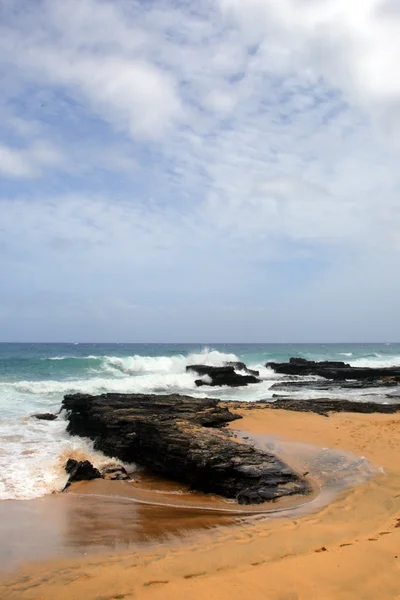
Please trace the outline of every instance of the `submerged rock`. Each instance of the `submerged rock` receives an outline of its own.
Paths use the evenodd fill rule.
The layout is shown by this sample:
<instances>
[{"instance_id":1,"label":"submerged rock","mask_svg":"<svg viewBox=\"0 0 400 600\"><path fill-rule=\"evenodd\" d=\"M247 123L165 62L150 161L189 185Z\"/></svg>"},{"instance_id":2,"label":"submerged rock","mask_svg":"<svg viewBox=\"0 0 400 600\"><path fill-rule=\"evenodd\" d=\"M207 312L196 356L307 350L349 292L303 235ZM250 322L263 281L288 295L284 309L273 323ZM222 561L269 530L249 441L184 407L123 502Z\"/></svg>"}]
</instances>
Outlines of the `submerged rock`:
<instances>
[{"instance_id":1,"label":"submerged rock","mask_svg":"<svg viewBox=\"0 0 400 600\"><path fill-rule=\"evenodd\" d=\"M307 481L274 455L240 442L221 427L239 417L220 405L217 400L194 398L179 395L105 394L98 396L76 394L64 396L63 407L67 412L69 434L87 437L93 440L95 449L124 462L133 462L172 479L188 483L195 489L208 493L216 493L229 498L236 498L240 504L258 503L288 495L309 493L311 487Z\"/></svg>"},{"instance_id":2,"label":"submerged rock","mask_svg":"<svg viewBox=\"0 0 400 600\"><path fill-rule=\"evenodd\" d=\"M289 363L281 363L267 362L266 366L281 374L307 376L319 376L324 378L338 381L349 380L364 380L367 388L368 386L368 380L372 381L381 380L383 385L385 381L391 380L393 384L400 383L400 366L396 367L373 368L367 367L354 367L344 362L330 361L312 361L301 358L290 358Z\"/></svg>"},{"instance_id":3,"label":"submerged rock","mask_svg":"<svg viewBox=\"0 0 400 600\"><path fill-rule=\"evenodd\" d=\"M41 413L32 415L35 419L41 420L52 421L57 419L57 415L50 413Z\"/></svg>"},{"instance_id":4,"label":"submerged rock","mask_svg":"<svg viewBox=\"0 0 400 600\"><path fill-rule=\"evenodd\" d=\"M229 365L218 367L203 365L190 365L186 367L186 371L191 371L195 372L199 375L208 377L208 380L196 380L195 382L197 386L223 386L238 387L261 382L258 378L253 375L241 375L235 372L235 366ZM245 364L243 363L234 363L237 364Z\"/></svg>"}]
</instances>

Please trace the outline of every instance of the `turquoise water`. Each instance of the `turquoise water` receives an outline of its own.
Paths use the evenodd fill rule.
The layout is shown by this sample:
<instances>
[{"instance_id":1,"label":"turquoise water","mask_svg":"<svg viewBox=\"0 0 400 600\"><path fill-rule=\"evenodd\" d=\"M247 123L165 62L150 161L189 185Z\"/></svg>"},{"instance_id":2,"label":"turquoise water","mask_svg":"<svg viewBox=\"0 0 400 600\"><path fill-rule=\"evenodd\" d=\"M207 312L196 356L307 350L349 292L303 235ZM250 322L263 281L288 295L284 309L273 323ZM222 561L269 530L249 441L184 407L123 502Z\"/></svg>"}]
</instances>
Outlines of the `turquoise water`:
<instances>
[{"instance_id":1,"label":"turquoise water","mask_svg":"<svg viewBox=\"0 0 400 600\"><path fill-rule=\"evenodd\" d=\"M63 486L65 477L62 467L65 456L79 452L97 462L103 458L96 455L87 441L70 438L65 431L65 421L43 422L30 418L34 412L58 411L64 394L78 392L97 394L107 392L176 393L216 397L226 400L252 401L262 399L273 399L271 385L283 377L264 367L266 361L287 361L292 355L317 360L343 360L357 366L387 366L400 365L400 344L303 344L270 345L266 344L211 344L207 347L197 344L0 344L0 498L27 498L36 497ZM185 371L186 364L195 363L221 365L230 360L241 360L251 367L259 369L262 380L260 384L243 388L197 388L194 383L196 376ZM339 390L328 395L342 397L346 394L356 400L362 401L369 398L361 391L347 391ZM375 401L385 402L387 390L372 391ZM302 390L301 395L308 397L320 396L321 392Z\"/></svg>"}]
</instances>

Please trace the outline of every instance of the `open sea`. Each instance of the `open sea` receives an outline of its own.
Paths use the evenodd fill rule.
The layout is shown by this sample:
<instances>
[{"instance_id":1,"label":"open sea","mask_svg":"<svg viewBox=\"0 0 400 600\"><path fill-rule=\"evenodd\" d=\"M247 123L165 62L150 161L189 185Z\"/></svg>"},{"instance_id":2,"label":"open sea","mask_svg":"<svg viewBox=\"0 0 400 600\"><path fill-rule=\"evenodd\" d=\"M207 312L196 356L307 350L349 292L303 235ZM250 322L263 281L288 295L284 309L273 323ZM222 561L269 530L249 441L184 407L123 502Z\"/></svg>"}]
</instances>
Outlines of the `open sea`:
<instances>
[{"instance_id":1,"label":"open sea","mask_svg":"<svg viewBox=\"0 0 400 600\"><path fill-rule=\"evenodd\" d=\"M63 489L66 479L63 467L68 456L88 458L98 466L105 458L93 451L90 442L69 436L65 430L66 422L62 417L53 422L41 421L32 418L33 414L39 412L58 412L64 394L79 392L93 394L109 392L132 393L176 393L250 402L262 399L273 400L271 385L284 378L264 366L267 361L287 361L292 355L315 360L343 360L355 366L400 366L400 344L213 344L207 347L200 344L11 344L0 344L0 499L30 499ZM260 371L261 383L242 388L197 388L194 382L197 377L194 373L186 373L185 368L188 364L200 363L217 366L237 359ZM376 388L370 391L362 390L341 390L325 392L325 396L342 398L347 397L361 402L372 398L378 402L388 402L388 390ZM292 397L321 397L322 391L303 390L291 393Z\"/></svg>"}]
</instances>

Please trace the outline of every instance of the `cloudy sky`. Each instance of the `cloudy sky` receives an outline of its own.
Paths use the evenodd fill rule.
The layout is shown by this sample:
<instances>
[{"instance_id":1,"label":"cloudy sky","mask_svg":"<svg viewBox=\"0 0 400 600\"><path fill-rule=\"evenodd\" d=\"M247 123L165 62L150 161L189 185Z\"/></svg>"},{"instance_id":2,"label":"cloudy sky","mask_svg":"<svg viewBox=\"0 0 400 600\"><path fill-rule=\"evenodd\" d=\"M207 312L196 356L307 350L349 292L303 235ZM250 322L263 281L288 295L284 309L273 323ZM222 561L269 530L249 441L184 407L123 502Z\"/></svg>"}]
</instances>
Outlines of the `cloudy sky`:
<instances>
[{"instance_id":1,"label":"cloudy sky","mask_svg":"<svg viewBox=\"0 0 400 600\"><path fill-rule=\"evenodd\" d=\"M400 2L391 0L0 0L0 338L4 341L242 341L254 342L317 341L400 341L400 257Z\"/></svg>"}]
</instances>

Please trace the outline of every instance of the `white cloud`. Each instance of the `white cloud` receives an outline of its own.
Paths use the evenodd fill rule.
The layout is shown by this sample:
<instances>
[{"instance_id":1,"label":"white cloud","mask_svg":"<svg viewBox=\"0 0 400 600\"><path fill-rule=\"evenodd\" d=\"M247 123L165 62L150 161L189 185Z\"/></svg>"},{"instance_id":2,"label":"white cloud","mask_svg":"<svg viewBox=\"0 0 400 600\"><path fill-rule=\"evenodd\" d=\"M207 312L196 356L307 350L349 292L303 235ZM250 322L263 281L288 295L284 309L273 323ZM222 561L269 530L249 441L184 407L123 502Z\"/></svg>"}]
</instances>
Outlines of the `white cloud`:
<instances>
[{"instance_id":1,"label":"white cloud","mask_svg":"<svg viewBox=\"0 0 400 600\"><path fill-rule=\"evenodd\" d=\"M133 136L156 138L165 133L182 112L174 76L147 60L141 52L145 37L138 27L124 25L122 14L110 4L91 1L79 2L72 0L66 3L56 0L43 3L43 13L37 22L38 29L31 29L31 14L21 18L19 31L3 27L0 46L5 54L10 53L10 61L23 71L27 81L55 86L60 85L65 87L71 96L79 101L88 102L91 110L105 118L120 131L127 131Z\"/></svg>"},{"instance_id":2,"label":"white cloud","mask_svg":"<svg viewBox=\"0 0 400 600\"><path fill-rule=\"evenodd\" d=\"M280 269L301 259L326 262L325 274L303 291L303 306L312 301L312 293L325 304L337 289L346 285L357 305L356 273L374 274L362 292L372 294L377 271L381 288L390 290L392 274L380 267L399 255L399 214L400 88L396 70L400 59L398 3L378 0L261 0L176 3L97 0L43 0L40 12L34 3L27 6L20 0L21 12L10 10L0 27L0 71L3 100L0 117L6 131L0 151L0 172L15 180L40 176L43 188L28 198L16 187L14 202L9 196L0 208L8 255L21 266L26 256L13 240L27 240L25 250L41 267L41 285L104 288L110 281L122 306L132 301L123 294L127 273L131 273L139 289L164 297L175 288L210 297L217 289L226 305L229 293L240 295L235 279L264 296L268 286L280 281ZM68 194L76 177L81 192ZM54 194L54 173L59 176ZM370 258L377 252L376 265Z\"/></svg>"},{"instance_id":3,"label":"white cloud","mask_svg":"<svg viewBox=\"0 0 400 600\"><path fill-rule=\"evenodd\" d=\"M363 108L385 128L387 134L394 134L398 144L400 135L400 83L396 73L400 58L400 39L398 34L400 23L400 11L393 0L324 0L319 2L299 0L284 0L277 2L270 0L253 0L243 3L238 0L219 0L223 13L234 22L246 38L260 46L260 56L269 66L277 60L278 68L295 68L311 69L343 91L348 100Z\"/></svg>"},{"instance_id":4,"label":"white cloud","mask_svg":"<svg viewBox=\"0 0 400 600\"><path fill-rule=\"evenodd\" d=\"M0 144L0 173L7 177L24 178L30 178L39 176L43 168L48 167L58 167L63 161L62 153L51 144L42 141L38 141L27 147L21 149L10 147L6 145Z\"/></svg>"}]
</instances>

